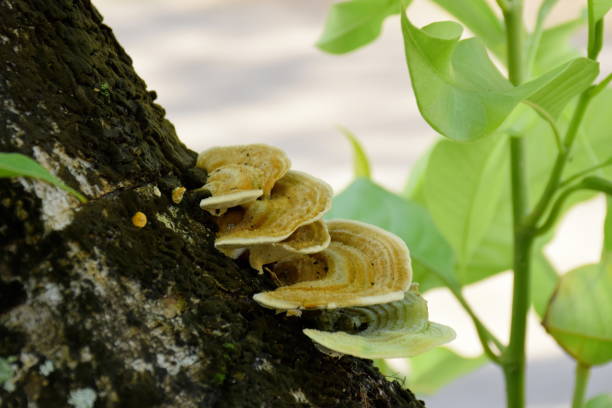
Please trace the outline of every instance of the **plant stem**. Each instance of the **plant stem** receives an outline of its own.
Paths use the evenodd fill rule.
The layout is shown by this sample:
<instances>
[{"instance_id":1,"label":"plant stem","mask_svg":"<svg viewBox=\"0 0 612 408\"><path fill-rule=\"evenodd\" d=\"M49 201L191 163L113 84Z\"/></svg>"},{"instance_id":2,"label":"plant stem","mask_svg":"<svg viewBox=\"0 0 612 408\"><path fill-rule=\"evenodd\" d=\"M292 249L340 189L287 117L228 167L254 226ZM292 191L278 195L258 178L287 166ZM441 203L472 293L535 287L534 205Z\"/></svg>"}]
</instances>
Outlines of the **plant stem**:
<instances>
[{"instance_id":1,"label":"plant stem","mask_svg":"<svg viewBox=\"0 0 612 408\"><path fill-rule=\"evenodd\" d=\"M523 7L522 0L513 0L507 4L503 12L507 35L508 72L509 80L515 85L519 85L524 79L524 75L523 36L522 11Z\"/></svg>"},{"instance_id":2,"label":"plant stem","mask_svg":"<svg viewBox=\"0 0 612 408\"><path fill-rule=\"evenodd\" d=\"M596 60L598 55L602 48L603 42L603 34L604 24L603 19L596 21L594 19L594 0L588 0L588 48L588 57L591 59Z\"/></svg>"},{"instance_id":3,"label":"plant stem","mask_svg":"<svg viewBox=\"0 0 612 408\"><path fill-rule=\"evenodd\" d=\"M569 177L563 181L559 184L559 188L565 187L580 178L586 175L599 169L607 167L612 165L612 156L611 158L593 166L585 169Z\"/></svg>"},{"instance_id":4,"label":"plant stem","mask_svg":"<svg viewBox=\"0 0 612 408\"><path fill-rule=\"evenodd\" d=\"M535 206L532 212L528 215L525 224L534 227L545 212L559 187L559 184L572 147L578 132L579 127L581 123L589 103L593 95L590 88L583 92L580 96L579 100L572 117L563 144L563 149L559 152L555 161L551 175L543 192L539 200Z\"/></svg>"},{"instance_id":5,"label":"plant stem","mask_svg":"<svg viewBox=\"0 0 612 408\"><path fill-rule=\"evenodd\" d=\"M525 406L525 367L526 363L525 346L530 293L530 258L533 239L533 231L523 225L527 209L527 195L524 156L524 148L521 137L510 137L510 142L513 215L513 269L512 318L508 348L502 357L504 376L505 374L507 403L507 408L521 408Z\"/></svg>"},{"instance_id":6,"label":"plant stem","mask_svg":"<svg viewBox=\"0 0 612 408\"><path fill-rule=\"evenodd\" d=\"M583 404L590 372L590 366L579 362L577 362L575 374L575 384L573 393L572 408L581 408Z\"/></svg>"},{"instance_id":7,"label":"plant stem","mask_svg":"<svg viewBox=\"0 0 612 408\"><path fill-rule=\"evenodd\" d=\"M575 192L581 190L583 187L579 185L568 188L560 194L558 198L552 206L551 210L545 222L536 231L536 235L540 235L544 234L554 225L557 220L564 203L569 196Z\"/></svg>"}]
</instances>

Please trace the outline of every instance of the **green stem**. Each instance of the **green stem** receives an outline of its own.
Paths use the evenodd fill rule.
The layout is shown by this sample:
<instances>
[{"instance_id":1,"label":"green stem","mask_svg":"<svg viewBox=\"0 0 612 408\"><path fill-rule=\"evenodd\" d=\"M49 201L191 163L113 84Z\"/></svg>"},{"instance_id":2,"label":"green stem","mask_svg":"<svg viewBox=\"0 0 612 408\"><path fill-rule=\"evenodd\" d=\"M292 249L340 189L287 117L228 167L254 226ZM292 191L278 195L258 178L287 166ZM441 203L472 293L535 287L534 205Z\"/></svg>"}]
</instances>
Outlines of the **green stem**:
<instances>
[{"instance_id":1,"label":"green stem","mask_svg":"<svg viewBox=\"0 0 612 408\"><path fill-rule=\"evenodd\" d=\"M590 366L582 363L578 362L576 366L575 377L575 384L573 393L572 408L582 408L586 391L588 381L590 373Z\"/></svg>"},{"instance_id":2,"label":"green stem","mask_svg":"<svg viewBox=\"0 0 612 408\"><path fill-rule=\"evenodd\" d=\"M596 60L602 48L603 42L603 35L604 23L603 18L596 22L594 19L594 0L588 0L588 48L587 46L588 53L588 57L591 59Z\"/></svg>"},{"instance_id":3,"label":"green stem","mask_svg":"<svg viewBox=\"0 0 612 408\"><path fill-rule=\"evenodd\" d=\"M578 130L593 94L589 89L581 94L564 139L563 148L558 154L556 159L549 179L543 193L534 208L532 212L528 215L525 224L534 227L545 212L559 187L560 181L572 147L578 132Z\"/></svg>"},{"instance_id":4,"label":"green stem","mask_svg":"<svg viewBox=\"0 0 612 408\"><path fill-rule=\"evenodd\" d=\"M554 203L551 208L550 212L545 222L536 231L536 235L540 235L544 234L554 225L557 220L563 205L569 196L575 192L584 188L580 186L574 186L567 189L559 195L558 199Z\"/></svg>"},{"instance_id":5,"label":"green stem","mask_svg":"<svg viewBox=\"0 0 612 408\"><path fill-rule=\"evenodd\" d=\"M533 237L524 231L523 223L527 210L527 197L526 168L524 156L524 143L522 138L511 136L510 141L511 176L513 219L513 269L512 316L509 345L501 357L506 386L507 408L523 408L525 404L525 344L527 325L527 313L529 306L529 272L531 248ZM519 85L524 79L523 33L522 12L522 0L514 0L508 9L503 11L506 29L508 62L508 75L511 82L515 85Z\"/></svg>"},{"instance_id":6,"label":"green stem","mask_svg":"<svg viewBox=\"0 0 612 408\"><path fill-rule=\"evenodd\" d=\"M563 181L559 184L559 188L562 188L570 184L580 178L599 169L607 167L612 165L612 156L611 158L591 167L585 169L569 177Z\"/></svg>"},{"instance_id":7,"label":"green stem","mask_svg":"<svg viewBox=\"0 0 612 408\"><path fill-rule=\"evenodd\" d=\"M525 368L526 360L525 345L530 294L530 259L533 240L533 230L524 227L523 223L527 210L527 196L524 155L524 147L522 139L518 137L511 137L510 142L513 215L513 267L512 318L510 332L510 339L507 349L502 357L504 371L506 383L507 408L521 408L525 406Z\"/></svg>"},{"instance_id":8,"label":"green stem","mask_svg":"<svg viewBox=\"0 0 612 408\"><path fill-rule=\"evenodd\" d=\"M514 85L518 85L524 81L524 68L523 44L524 40L522 18L522 11L523 9L522 0L514 0L508 3L503 11L504 18L507 34L508 73L509 79Z\"/></svg>"}]
</instances>

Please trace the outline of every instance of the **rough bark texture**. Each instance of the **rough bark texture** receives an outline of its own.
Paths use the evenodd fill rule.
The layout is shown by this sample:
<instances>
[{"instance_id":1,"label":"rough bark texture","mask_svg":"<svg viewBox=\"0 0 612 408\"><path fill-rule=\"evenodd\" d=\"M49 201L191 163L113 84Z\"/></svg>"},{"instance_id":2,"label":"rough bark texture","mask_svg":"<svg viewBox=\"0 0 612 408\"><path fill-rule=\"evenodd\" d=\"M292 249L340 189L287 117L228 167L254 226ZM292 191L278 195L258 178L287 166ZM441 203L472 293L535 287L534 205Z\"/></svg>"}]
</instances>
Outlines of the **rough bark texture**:
<instances>
[{"instance_id":1,"label":"rough bark texture","mask_svg":"<svg viewBox=\"0 0 612 408\"><path fill-rule=\"evenodd\" d=\"M336 359L319 353L300 331L308 319L288 318L257 306L251 299L252 294L272 286L269 279L219 254L213 247L214 232L210 220L195 204L197 197L189 196L178 206L168 196L175 186L199 187L206 175L193 169L196 155L181 144L154 95L134 72L129 58L88 0L0 0L0 151L16 151L32 157L91 199L83 205L56 188L30 179L0 180L0 357L11 362L15 372L0 388L0 407L151 407L155 406L178 407L422 407L421 403L396 383L388 382L368 361L346 357ZM134 227L130 219L137 210L147 214L148 224L142 229Z\"/></svg>"}]
</instances>

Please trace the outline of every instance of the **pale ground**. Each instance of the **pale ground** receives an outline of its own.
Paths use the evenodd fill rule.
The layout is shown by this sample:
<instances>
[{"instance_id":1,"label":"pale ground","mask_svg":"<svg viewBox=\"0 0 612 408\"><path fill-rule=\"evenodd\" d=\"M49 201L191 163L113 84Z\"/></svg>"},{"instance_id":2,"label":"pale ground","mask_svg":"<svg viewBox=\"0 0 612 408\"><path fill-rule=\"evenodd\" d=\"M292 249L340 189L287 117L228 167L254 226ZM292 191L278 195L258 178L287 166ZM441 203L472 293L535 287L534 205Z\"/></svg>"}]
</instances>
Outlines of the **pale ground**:
<instances>
[{"instance_id":1,"label":"pale ground","mask_svg":"<svg viewBox=\"0 0 612 408\"><path fill-rule=\"evenodd\" d=\"M180 137L188 146L197 151L213 145L258 142L273 144L287 151L295 167L327 180L337 192L351 180L351 159L348 145L335 129L336 124L347 126L360 137L371 158L376 179L389 188L399 190L415 160L433 140L433 133L418 114L407 76L397 19L387 22L382 37L373 45L349 55L339 57L323 54L312 46L320 31L330 2L319 0L198 1L122 0L94 0L134 62L138 72L157 93ZM572 386L573 364L545 334L533 315L529 340L529 407L559 408L568 406ZM600 199L583 205L572 212L562 227L562 238L555 240L548 250L559 270L565 271L584 263L597 261L599 255L604 202ZM434 397L424 397L430 407L503 407L503 380L498 368L489 365L447 387ZM483 318L500 337L507 337L511 281L508 273L469 288L466 293ZM477 355L479 347L470 322L453 300L443 291L428 292L432 320L452 325L458 333L454 348L467 355ZM612 391L612 365L593 370L588 395ZM423 24L440 18L441 12L424 0L412 7L412 18ZM583 2L565 0L555 11L554 20L573 15ZM604 49L602 72L612 70L612 49Z\"/></svg>"}]
</instances>

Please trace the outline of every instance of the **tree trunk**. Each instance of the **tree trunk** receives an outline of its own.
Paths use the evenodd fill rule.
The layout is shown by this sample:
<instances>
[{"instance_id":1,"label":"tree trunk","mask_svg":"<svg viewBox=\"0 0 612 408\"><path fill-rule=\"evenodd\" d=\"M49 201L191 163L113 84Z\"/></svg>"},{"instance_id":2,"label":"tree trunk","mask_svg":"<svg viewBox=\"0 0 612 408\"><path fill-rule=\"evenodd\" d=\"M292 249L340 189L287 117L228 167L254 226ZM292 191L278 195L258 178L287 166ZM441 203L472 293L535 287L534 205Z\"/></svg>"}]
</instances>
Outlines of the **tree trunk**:
<instances>
[{"instance_id":1,"label":"tree trunk","mask_svg":"<svg viewBox=\"0 0 612 408\"><path fill-rule=\"evenodd\" d=\"M10 378L0 386L0 407L286 407L422 407L421 403L396 383L388 382L368 361L347 357L336 359L318 352L301 331L308 319L286 317L260 307L251 299L254 293L273 287L270 279L218 253L213 246L214 232L210 218L197 207L197 197L189 195L179 204L174 204L169 193L177 186L200 187L206 175L193 168L197 156L179 141L172 126L164 117L164 110L153 102L156 96L135 73L128 57L89 0L0 0L0 152L19 152L32 157L90 199L84 205L54 187L31 179L0 179L0 358L12 366ZM149 219L144 228L135 227L130 218L139 210Z\"/></svg>"}]
</instances>

